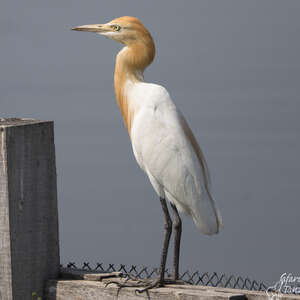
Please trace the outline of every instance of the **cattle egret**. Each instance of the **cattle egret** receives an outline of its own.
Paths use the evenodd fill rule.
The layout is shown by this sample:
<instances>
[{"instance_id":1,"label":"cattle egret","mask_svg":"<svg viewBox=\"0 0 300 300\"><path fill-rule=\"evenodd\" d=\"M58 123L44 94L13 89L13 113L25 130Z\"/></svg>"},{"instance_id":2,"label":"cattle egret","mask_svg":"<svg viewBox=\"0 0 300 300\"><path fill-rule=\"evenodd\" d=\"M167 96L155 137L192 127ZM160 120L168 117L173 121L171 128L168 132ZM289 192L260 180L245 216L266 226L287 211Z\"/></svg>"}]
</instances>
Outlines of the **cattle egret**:
<instances>
[{"instance_id":1,"label":"cattle egret","mask_svg":"<svg viewBox=\"0 0 300 300\"><path fill-rule=\"evenodd\" d=\"M84 25L72 28L71 30L91 32L103 35L123 44L124 46L117 56L114 77L114 82L116 98L131 140L133 152L139 166L147 174L152 185L160 199L165 220L165 234L158 277L155 281L135 285L144 288L138 291L145 291L151 288L162 286L166 283L179 281L179 260L182 225L178 211L191 216L202 234L210 235L218 233L222 224L221 216L210 191L210 181L208 169L202 152L187 122L180 111L176 107L165 88L159 85L145 82L143 72L153 61L155 54L155 45L149 32L137 18L125 16L113 20L105 24ZM166 199L169 200L174 216L174 255L172 280L164 278L166 261L172 228L172 221L169 214Z\"/></svg>"}]
</instances>

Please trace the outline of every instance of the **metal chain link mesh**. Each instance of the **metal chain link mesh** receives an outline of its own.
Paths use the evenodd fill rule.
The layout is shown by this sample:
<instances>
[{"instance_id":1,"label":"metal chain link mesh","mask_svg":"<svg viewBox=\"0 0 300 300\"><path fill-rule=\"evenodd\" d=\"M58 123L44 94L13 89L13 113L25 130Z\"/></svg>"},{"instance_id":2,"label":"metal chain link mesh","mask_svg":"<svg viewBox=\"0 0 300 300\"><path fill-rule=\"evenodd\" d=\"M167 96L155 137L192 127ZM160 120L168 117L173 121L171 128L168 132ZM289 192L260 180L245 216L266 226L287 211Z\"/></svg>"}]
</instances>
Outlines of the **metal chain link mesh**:
<instances>
[{"instance_id":1,"label":"metal chain link mesh","mask_svg":"<svg viewBox=\"0 0 300 300\"><path fill-rule=\"evenodd\" d=\"M211 273L206 272L202 273L198 271L194 272L186 271L180 275L180 279L194 285L199 285L217 287L231 288L251 290L262 291L266 291L267 287L264 283L255 281L248 278L243 278L239 276L229 275L223 274L219 275L215 272ZM89 262L83 262L82 266L78 266L75 262L70 262L65 266L61 266L66 268L78 270L82 270L94 272L113 272L117 271L121 272L125 275L131 275L137 278L144 279L155 277L159 274L159 268L152 268L143 266L141 267L135 265L127 266L123 264L118 265L112 264L104 265L104 263L97 263L92 267ZM171 276L170 272L166 268L166 277Z\"/></svg>"}]
</instances>

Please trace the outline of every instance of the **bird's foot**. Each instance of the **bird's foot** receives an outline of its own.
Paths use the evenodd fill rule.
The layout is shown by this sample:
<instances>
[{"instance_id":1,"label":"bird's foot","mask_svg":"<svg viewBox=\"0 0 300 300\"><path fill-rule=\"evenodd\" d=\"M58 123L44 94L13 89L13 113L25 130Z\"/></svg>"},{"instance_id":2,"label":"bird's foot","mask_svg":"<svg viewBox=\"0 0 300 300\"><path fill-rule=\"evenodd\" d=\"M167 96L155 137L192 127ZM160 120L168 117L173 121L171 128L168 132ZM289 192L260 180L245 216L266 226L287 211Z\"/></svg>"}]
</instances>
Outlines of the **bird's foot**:
<instances>
[{"instance_id":1,"label":"bird's foot","mask_svg":"<svg viewBox=\"0 0 300 300\"><path fill-rule=\"evenodd\" d=\"M126 287L131 288L136 288L135 292L140 294L146 292L147 294L150 289L162 287L167 284L177 284L179 285L186 284L188 283L182 280L176 280L169 278L163 280L159 278L155 279L140 279L133 277L130 274L123 282L117 281L110 281L106 283L106 287L111 284L115 284L118 286L118 290L117 295L118 295L121 289Z\"/></svg>"},{"instance_id":2,"label":"bird's foot","mask_svg":"<svg viewBox=\"0 0 300 300\"><path fill-rule=\"evenodd\" d=\"M162 280L158 278L158 279L148 281L147 283L146 281L142 287L141 285L141 289L136 289L136 291L135 292L140 294L146 292L147 294L149 290L155 288L163 287L165 283L165 280Z\"/></svg>"},{"instance_id":3,"label":"bird's foot","mask_svg":"<svg viewBox=\"0 0 300 300\"><path fill-rule=\"evenodd\" d=\"M114 280L108 281L105 286L107 287L107 286L111 284L116 284L121 290L121 288L132 287L140 288L141 287L147 287L147 286L152 284L152 283L157 280L149 279L143 279L137 278L131 275L128 275L127 273L125 280L124 278L123 282L118 280L119 281Z\"/></svg>"},{"instance_id":4,"label":"bird's foot","mask_svg":"<svg viewBox=\"0 0 300 300\"><path fill-rule=\"evenodd\" d=\"M155 288L162 287L166 285L172 284L181 285L186 284L188 283L182 280L176 280L171 278L167 278L163 280L162 280L158 278L158 279L153 280L144 286L145 287L141 289L137 289L136 292L139 293L148 292L148 290Z\"/></svg>"},{"instance_id":5,"label":"bird's foot","mask_svg":"<svg viewBox=\"0 0 300 300\"><path fill-rule=\"evenodd\" d=\"M137 293L141 293L145 292L148 294L147 290L157 287L163 286L163 284L160 280L142 279L138 279L131 276L128 276L123 282L114 280L112 280L106 283L105 287L106 287L111 284L115 284L118 288L117 294L117 298L119 294L122 288L136 288L135 292Z\"/></svg>"}]
</instances>

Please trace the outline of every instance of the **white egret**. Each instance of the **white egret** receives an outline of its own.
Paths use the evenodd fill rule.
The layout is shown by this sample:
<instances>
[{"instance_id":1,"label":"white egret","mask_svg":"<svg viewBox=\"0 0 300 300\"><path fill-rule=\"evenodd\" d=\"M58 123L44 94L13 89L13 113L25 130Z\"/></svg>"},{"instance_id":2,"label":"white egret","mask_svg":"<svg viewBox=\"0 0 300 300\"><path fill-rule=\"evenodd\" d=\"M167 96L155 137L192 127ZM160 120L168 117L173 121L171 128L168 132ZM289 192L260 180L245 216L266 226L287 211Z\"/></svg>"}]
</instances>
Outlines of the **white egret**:
<instances>
[{"instance_id":1,"label":"white egret","mask_svg":"<svg viewBox=\"0 0 300 300\"><path fill-rule=\"evenodd\" d=\"M134 155L141 169L147 174L152 185L160 199L165 219L165 234L158 278L153 282L145 284L143 291L160 286L171 281L164 278L166 260L172 228L172 221L170 217L165 199L169 200L174 216L174 227L175 233L174 242L173 281L179 280L179 259L182 224L178 211L191 216L197 226L203 234L211 235L218 233L222 224L221 217L210 191L210 180L207 166L202 152L190 128L182 114L176 107L165 88L159 85L145 82L143 74L146 67L152 63L155 55L155 45L149 32L137 18L125 16L113 20L105 24L84 25L72 28L73 30L93 32L103 35L123 44L124 46L117 56L114 77L116 98L131 140Z\"/></svg>"}]
</instances>

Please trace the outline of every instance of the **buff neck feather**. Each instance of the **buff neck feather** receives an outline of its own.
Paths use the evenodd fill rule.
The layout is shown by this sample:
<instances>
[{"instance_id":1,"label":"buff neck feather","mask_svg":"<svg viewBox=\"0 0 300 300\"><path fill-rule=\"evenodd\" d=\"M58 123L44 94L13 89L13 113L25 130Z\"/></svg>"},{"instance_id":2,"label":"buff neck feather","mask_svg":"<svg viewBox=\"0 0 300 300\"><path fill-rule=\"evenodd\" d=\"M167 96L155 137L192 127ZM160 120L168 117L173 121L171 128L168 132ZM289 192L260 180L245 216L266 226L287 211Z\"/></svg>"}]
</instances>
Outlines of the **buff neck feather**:
<instances>
[{"instance_id":1,"label":"buff neck feather","mask_svg":"<svg viewBox=\"0 0 300 300\"><path fill-rule=\"evenodd\" d=\"M144 81L143 73L146 67L151 64L154 58L155 54L155 46L150 34L146 32L143 37L133 42L126 45L117 55L114 79L115 90L117 102L119 106L126 126L130 136L131 130L131 126L135 115L138 109L138 107L130 104L130 99L127 98L126 93L125 86L128 81L133 83L140 82Z\"/></svg>"}]
</instances>

